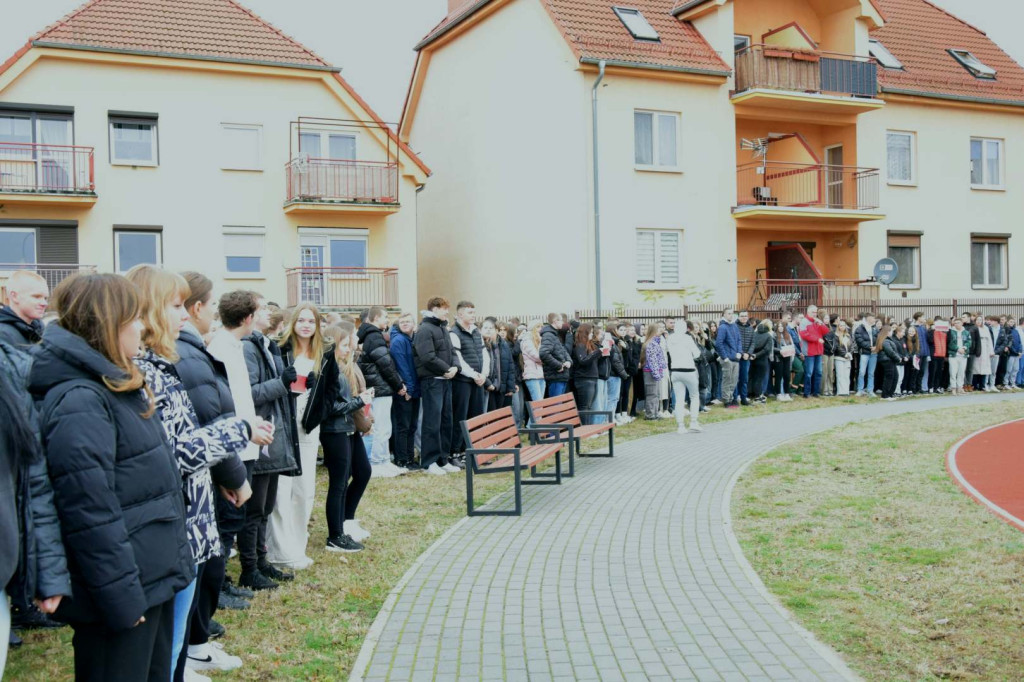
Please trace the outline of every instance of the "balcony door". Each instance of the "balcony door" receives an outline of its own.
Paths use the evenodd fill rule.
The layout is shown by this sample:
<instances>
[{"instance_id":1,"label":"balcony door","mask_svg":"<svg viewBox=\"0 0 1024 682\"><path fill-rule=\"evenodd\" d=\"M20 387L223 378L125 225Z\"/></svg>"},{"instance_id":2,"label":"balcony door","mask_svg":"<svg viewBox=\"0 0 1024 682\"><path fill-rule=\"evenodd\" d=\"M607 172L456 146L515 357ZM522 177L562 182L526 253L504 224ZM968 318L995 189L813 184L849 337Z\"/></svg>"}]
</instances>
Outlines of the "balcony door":
<instances>
[{"instance_id":1,"label":"balcony door","mask_svg":"<svg viewBox=\"0 0 1024 682\"><path fill-rule=\"evenodd\" d=\"M0 113L0 187L16 190L66 191L76 188L76 173L88 172L88 168L76 169L74 153L70 147L73 143L72 121L70 117L59 115L29 113Z\"/></svg>"},{"instance_id":2,"label":"balcony door","mask_svg":"<svg viewBox=\"0 0 1024 682\"><path fill-rule=\"evenodd\" d=\"M343 228L301 228L300 233L300 262L302 267L308 269L303 272L301 282L301 298L320 305L335 306L348 305L360 300L369 284L367 271L368 247L368 230Z\"/></svg>"},{"instance_id":3,"label":"balcony door","mask_svg":"<svg viewBox=\"0 0 1024 682\"><path fill-rule=\"evenodd\" d=\"M825 148L825 161L826 165L825 176L827 202L828 208L842 208L844 204L843 198L844 190L844 177L843 173L844 157L842 144Z\"/></svg>"},{"instance_id":4,"label":"balcony door","mask_svg":"<svg viewBox=\"0 0 1024 682\"><path fill-rule=\"evenodd\" d=\"M307 189L306 194L321 199L348 199L359 195L357 186L359 177L353 162L356 160L356 134L324 131L310 131L304 130L299 133L299 154L305 161L306 165L299 180L301 186Z\"/></svg>"}]
</instances>

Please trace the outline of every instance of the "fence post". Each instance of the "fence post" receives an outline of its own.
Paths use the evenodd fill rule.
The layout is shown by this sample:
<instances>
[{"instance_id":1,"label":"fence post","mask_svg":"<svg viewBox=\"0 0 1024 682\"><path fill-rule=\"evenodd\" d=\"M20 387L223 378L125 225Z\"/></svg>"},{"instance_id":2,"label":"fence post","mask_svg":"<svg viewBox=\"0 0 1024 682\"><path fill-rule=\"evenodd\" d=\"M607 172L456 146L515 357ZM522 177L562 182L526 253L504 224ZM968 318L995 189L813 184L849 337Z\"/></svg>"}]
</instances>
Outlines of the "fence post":
<instances>
[{"instance_id":1,"label":"fence post","mask_svg":"<svg viewBox=\"0 0 1024 682\"><path fill-rule=\"evenodd\" d=\"M954 318L958 316L958 300L953 298L952 303L952 316L950 317Z\"/></svg>"}]
</instances>

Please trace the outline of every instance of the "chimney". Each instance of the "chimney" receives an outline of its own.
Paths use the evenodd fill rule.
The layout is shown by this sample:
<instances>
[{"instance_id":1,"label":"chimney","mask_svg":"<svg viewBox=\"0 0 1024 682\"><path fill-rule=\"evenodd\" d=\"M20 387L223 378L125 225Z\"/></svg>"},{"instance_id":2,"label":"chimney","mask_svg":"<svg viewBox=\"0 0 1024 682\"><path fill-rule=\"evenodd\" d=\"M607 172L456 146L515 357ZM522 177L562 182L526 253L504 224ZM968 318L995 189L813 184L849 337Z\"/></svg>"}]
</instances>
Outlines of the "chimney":
<instances>
[{"instance_id":1,"label":"chimney","mask_svg":"<svg viewBox=\"0 0 1024 682\"><path fill-rule=\"evenodd\" d=\"M449 15L459 9L473 1L474 0L448 0L448 9Z\"/></svg>"}]
</instances>

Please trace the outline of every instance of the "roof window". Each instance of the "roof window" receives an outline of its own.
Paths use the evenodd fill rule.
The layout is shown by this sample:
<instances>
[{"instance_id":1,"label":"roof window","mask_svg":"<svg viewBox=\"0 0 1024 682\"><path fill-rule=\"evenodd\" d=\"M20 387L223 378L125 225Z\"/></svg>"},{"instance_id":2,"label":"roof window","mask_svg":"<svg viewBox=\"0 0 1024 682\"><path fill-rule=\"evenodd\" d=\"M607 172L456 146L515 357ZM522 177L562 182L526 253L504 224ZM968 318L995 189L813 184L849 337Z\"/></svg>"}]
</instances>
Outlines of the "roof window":
<instances>
[{"instance_id":1,"label":"roof window","mask_svg":"<svg viewBox=\"0 0 1024 682\"><path fill-rule=\"evenodd\" d=\"M880 42L874 39L870 39L868 49L871 56L876 59L881 66L887 69L903 69L902 63Z\"/></svg>"},{"instance_id":2,"label":"roof window","mask_svg":"<svg viewBox=\"0 0 1024 682\"><path fill-rule=\"evenodd\" d=\"M965 50L950 49L949 52L968 72L976 78L980 79L995 80L997 71L983 63L970 52Z\"/></svg>"},{"instance_id":3,"label":"roof window","mask_svg":"<svg viewBox=\"0 0 1024 682\"><path fill-rule=\"evenodd\" d=\"M619 7L613 7L613 10L634 38L640 40L659 41L660 37L656 31L650 24L638 9Z\"/></svg>"}]
</instances>

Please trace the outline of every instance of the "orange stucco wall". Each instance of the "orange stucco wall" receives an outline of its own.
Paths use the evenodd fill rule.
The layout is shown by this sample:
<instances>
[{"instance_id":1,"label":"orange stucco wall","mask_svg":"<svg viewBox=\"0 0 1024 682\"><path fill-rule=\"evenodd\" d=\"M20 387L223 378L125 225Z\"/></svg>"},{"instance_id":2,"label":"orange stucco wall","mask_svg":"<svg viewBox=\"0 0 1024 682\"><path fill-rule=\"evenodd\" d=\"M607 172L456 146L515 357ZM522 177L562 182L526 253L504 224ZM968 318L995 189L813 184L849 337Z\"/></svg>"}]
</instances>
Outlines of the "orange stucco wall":
<instances>
[{"instance_id":1,"label":"orange stucco wall","mask_svg":"<svg viewBox=\"0 0 1024 682\"><path fill-rule=\"evenodd\" d=\"M826 278L847 279L855 279L859 277L858 249L849 247L850 236L859 234L855 226L843 231L822 231L818 229L797 228L792 225L780 224L778 229L737 229L737 275L739 279L755 280L757 269L766 267L765 248L770 242L815 242L816 246L813 251L812 260ZM841 240L842 246L838 249L834 245L834 240Z\"/></svg>"},{"instance_id":2,"label":"orange stucco wall","mask_svg":"<svg viewBox=\"0 0 1024 682\"><path fill-rule=\"evenodd\" d=\"M745 165L755 160L750 150L740 150L740 139L766 137L771 133L800 133L817 159L810 156L802 144L794 139L772 143L769 148L768 157L769 161L783 161L797 163L825 163L825 148L839 143L844 146L844 165L851 166L857 165L857 137L855 125L837 126L828 126L780 121L767 121L744 119L737 119L736 124L736 135L737 165Z\"/></svg>"},{"instance_id":3,"label":"orange stucco wall","mask_svg":"<svg viewBox=\"0 0 1024 682\"><path fill-rule=\"evenodd\" d=\"M734 19L735 33L750 36L753 43L760 43L764 34L795 21L818 45L820 50L849 53L855 53L854 24L858 12L853 2L789 0L734 0ZM820 12L815 10L815 6L820 7Z\"/></svg>"}]
</instances>

